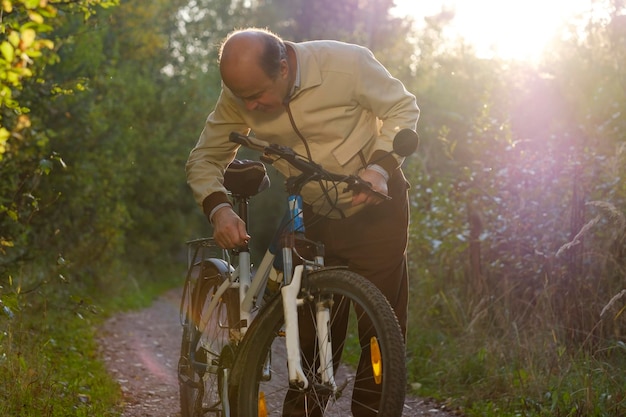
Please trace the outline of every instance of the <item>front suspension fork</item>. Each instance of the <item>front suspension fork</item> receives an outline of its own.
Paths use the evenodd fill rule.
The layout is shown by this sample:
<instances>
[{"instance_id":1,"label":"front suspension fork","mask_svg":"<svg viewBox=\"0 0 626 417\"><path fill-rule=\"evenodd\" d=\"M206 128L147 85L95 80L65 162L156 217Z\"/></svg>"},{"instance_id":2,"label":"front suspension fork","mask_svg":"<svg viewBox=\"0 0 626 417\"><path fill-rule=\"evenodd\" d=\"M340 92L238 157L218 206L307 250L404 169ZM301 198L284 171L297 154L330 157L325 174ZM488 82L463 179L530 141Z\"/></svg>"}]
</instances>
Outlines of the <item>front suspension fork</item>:
<instances>
[{"instance_id":1,"label":"front suspension fork","mask_svg":"<svg viewBox=\"0 0 626 417\"><path fill-rule=\"evenodd\" d=\"M303 300L298 298L300 292L304 265L299 265L294 268L293 276L290 283L281 287L281 292L283 304L283 312L285 320L285 336L287 351L287 359L289 379L291 385L303 390L309 387L309 382L303 370L300 349L300 341L297 308L303 304ZM333 391L337 389L334 377L332 341L330 329L330 310L332 306L332 299L324 299L316 302L316 331L319 354L320 366L318 370L321 382L332 387Z\"/></svg>"}]
</instances>

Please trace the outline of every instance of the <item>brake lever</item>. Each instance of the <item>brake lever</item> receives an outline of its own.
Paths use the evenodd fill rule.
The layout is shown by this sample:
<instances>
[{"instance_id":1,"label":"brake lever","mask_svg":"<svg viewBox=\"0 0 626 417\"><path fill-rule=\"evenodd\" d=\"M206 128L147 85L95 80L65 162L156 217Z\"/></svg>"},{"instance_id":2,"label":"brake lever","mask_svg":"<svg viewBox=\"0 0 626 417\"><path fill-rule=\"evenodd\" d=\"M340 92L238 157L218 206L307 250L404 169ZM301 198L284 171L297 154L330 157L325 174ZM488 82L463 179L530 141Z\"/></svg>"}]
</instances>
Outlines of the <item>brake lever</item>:
<instances>
[{"instance_id":1,"label":"brake lever","mask_svg":"<svg viewBox=\"0 0 626 417\"><path fill-rule=\"evenodd\" d=\"M376 196L376 197L386 201L392 200L392 197L386 194L384 194L378 191L374 190L370 187L369 192L370 192Z\"/></svg>"},{"instance_id":2,"label":"brake lever","mask_svg":"<svg viewBox=\"0 0 626 417\"><path fill-rule=\"evenodd\" d=\"M351 191L358 194L358 193L365 192L372 194L378 198L382 200L388 201L392 199L392 197L380 192L373 189L372 184L360 178L355 176L350 183L348 183L346 188L343 192Z\"/></svg>"}]
</instances>

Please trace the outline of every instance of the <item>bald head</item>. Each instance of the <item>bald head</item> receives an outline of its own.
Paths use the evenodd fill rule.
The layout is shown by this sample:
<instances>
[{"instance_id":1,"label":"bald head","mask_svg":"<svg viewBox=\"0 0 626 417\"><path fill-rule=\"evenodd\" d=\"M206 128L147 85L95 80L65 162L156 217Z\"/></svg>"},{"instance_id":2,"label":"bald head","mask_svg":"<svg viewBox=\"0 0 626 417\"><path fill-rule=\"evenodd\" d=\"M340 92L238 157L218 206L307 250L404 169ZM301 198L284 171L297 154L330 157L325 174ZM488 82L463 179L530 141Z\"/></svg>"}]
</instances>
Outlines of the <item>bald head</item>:
<instances>
[{"instance_id":1,"label":"bald head","mask_svg":"<svg viewBox=\"0 0 626 417\"><path fill-rule=\"evenodd\" d=\"M287 59L286 49L285 45L281 38L267 30L261 29L253 28L233 32L225 39L220 50L219 59L222 78L227 77L233 71L240 69L254 70L258 69L262 70L268 78L275 79L279 74L280 70L281 60Z\"/></svg>"},{"instance_id":2,"label":"bald head","mask_svg":"<svg viewBox=\"0 0 626 417\"><path fill-rule=\"evenodd\" d=\"M247 29L234 32L227 37L220 50L220 71L223 83L235 96L239 98L248 110L255 110L265 112L279 112L283 110L283 103L289 95L295 76L296 61L295 54L292 50L288 51L284 42L277 36L267 30L259 29Z\"/></svg>"}]
</instances>

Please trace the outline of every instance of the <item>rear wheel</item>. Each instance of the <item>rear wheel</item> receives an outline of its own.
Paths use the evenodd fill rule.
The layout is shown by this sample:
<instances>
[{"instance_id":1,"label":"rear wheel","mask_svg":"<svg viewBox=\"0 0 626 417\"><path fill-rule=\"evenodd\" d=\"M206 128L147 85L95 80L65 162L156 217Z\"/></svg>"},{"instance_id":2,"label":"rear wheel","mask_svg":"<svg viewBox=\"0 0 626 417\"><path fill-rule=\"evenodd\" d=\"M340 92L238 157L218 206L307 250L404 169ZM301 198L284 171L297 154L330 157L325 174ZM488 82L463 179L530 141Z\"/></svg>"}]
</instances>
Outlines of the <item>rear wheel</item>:
<instances>
[{"instance_id":1,"label":"rear wheel","mask_svg":"<svg viewBox=\"0 0 626 417\"><path fill-rule=\"evenodd\" d=\"M310 275L306 287L309 296L299 310L302 365L310 386L304 390L289 385L286 365L287 361L283 328L284 324L282 301L279 297L256 317L246 336L238 354L231 384L231 393L237 408L236 417L261 416L376 416L395 417L401 415L404 402L406 378L404 341L398 322L388 302L375 286L360 276L346 270L322 270ZM330 306L330 326L336 387L322 383L320 377L320 350L316 344L314 318L315 306L318 301ZM270 361L271 374L269 378L266 371Z\"/></svg>"},{"instance_id":2,"label":"rear wheel","mask_svg":"<svg viewBox=\"0 0 626 417\"><path fill-rule=\"evenodd\" d=\"M224 370L229 368L232 361L231 334L238 325L239 319L238 293L236 289L228 289L221 297L217 298L216 291L228 277L215 264L208 262L203 264L200 274L191 292L191 312L185 317L178 370L179 378L181 417L222 416L222 390ZM212 317L208 317L208 307L213 300L217 304Z\"/></svg>"}]
</instances>

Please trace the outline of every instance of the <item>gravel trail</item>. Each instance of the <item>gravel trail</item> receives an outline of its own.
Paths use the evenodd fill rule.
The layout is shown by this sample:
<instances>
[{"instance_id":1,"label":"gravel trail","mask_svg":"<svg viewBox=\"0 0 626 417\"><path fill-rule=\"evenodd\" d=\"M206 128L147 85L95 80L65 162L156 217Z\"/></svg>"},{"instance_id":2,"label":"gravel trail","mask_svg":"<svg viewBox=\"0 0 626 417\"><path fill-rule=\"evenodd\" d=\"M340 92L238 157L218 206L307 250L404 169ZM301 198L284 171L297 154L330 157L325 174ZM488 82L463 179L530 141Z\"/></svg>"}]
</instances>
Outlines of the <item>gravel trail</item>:
<instances>
[{"instance_id":1,"label":"gravel trail","mask_svg":"<svg viewBox=\"0 0 626 417\"><path fill-rule=\"evenodd\" d=\"M180 346L181 328L179 320L179 304L181 289L167 292L146 309L118 314L105 322L99 333L101 355L110 373L118 383L123 394L123 401L118 407L122 417L181 417L178 398L178 384L176 370ZM403 417L429 416L434 417L459 417L458 413L447 411L424 399L407 397Z\"/></svg>"}]
</instances>

